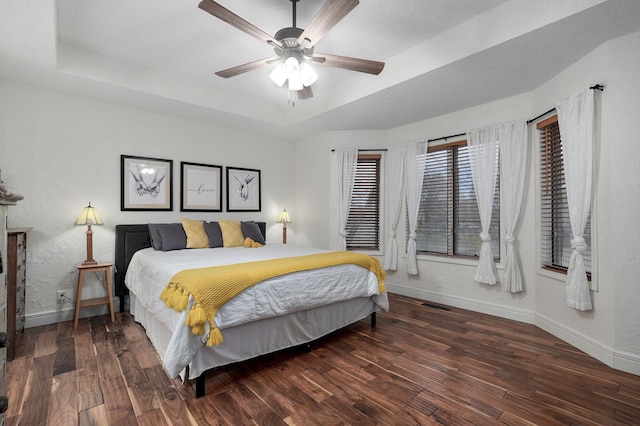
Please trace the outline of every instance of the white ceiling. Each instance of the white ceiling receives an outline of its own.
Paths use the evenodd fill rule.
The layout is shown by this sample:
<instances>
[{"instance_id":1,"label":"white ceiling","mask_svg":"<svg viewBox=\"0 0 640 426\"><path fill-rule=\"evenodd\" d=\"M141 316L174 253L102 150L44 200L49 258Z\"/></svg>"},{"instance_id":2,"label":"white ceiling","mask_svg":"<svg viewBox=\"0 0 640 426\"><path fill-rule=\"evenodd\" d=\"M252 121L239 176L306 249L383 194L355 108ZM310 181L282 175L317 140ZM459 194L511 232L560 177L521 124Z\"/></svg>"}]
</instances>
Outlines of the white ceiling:
<instances>
[{"instance_id":1,"label":"white ceiling","mask_svg":"<svg viewBox=\"0 0 640 426\"><path fill-rule=\"evenodd\" d=\"M228 79L217 77L215 71L273 56L272 48L196 7L199 0L32 0L26 2L0 1L0 77L70 91L80 94L254 130L293 139L312 132L352 129L388 129L505 97L528 92L609 39L640 30L640 0L363 0L316 45L315 51L386 62L385 69L377 76L323 66L314 66L320 77L313 86L314 98L288 105L287 91L268 80L269 66ZM217 0L222 5L269 34L292 24L292 12L290 0ZM304 28L325 0L300 0L297 6L297 26Z\"/></svg>"}]
</instances>

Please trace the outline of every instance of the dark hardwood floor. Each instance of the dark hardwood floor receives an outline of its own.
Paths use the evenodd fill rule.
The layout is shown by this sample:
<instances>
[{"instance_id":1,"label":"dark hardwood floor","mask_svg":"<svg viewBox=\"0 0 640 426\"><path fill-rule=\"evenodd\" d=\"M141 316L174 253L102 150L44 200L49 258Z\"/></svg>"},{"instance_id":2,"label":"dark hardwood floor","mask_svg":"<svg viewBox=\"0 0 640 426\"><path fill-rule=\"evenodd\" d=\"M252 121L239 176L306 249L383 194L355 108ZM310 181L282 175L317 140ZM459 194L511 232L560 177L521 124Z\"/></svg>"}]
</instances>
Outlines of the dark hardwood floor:
<instances>
[{"instance_id":1,"label":"dark hardwood floor","mask_svg":"<svg viewBox=\"0 0 640 426\"><path fill-rule=\"evenodd\" d=\"M76 331L71 321L26 330L15 359L7 364L9 406L6 425L250 425L425 425L554 424L595 425L640 424L640 377L616 371L536 327L455 308L445 310L422 305L420 301L391 294L391 312L378 314L377 326L373 329L366 319L315 343L309 352L297 349L218 369L207 376L207 396L195 400L193 387L168 378L143 329L127 314L119 314L115 323L108 322L108 316L81 320Z\"/></svg>"}]
</instances>

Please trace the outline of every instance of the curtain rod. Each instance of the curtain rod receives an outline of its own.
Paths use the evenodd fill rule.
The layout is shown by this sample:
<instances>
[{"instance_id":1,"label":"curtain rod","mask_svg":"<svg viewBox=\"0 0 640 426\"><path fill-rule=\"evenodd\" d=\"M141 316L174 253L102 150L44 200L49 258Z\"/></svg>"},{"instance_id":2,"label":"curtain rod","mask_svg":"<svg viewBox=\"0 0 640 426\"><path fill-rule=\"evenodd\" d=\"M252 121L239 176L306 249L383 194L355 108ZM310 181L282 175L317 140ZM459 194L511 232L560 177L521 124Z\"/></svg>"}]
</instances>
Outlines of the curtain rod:
<instances>
[{"instance_id":1,"label":"curtain rod","mask_svg":"<svg viewBox=\"0 0 640 426\"><path fill-rule=\"evenodd\" d=\"M527 121L527 125L528 125L538 120L546 115L551 113L555 111L556 109L555 107L539 115L534 118ZM604 91L604 86L601 84L597 84L588 88L592 90L597 90Z\"/></svg>"},{"instance_id":2,"label":"curtain rod","mask_svg":"<svg viewBox=\"0 0 640 426\"><path fill-rule=\"evenodd\" d=\"M531 119L526 122L527 124L528 125L553 112L557 109L555 107Z\"/></svg>"},{"instance_id":3,"label":"curtain rod","mask_svg":"<svg viewBox=\"0 0 640 426\"><path fill-rule=\"evenodd\" d=\"M358 152L370 152L387 151L387 148L382 148L378 149L358 149ZM331 152L335 152L335 149L331 149Z\"/></svg>"},{"instance_id":4,"label":"curtain rod","mask_svg":"<svg viewBox=\"0 0 640 426\"><path fill-rule=\"evenodd\" d=\"M428 143L441 140L445 140L445 141L450 138L454 138L467 135L465 134L467 133L460 133L460 134L445 136L437 138L427 140Z\"/></svg>"},{"instance_id":5,"label":"curtain rod","mask_svg":"<svg viewBox=\"0 0 640 426\"><path fill-rule=\"evenodd\" d=\"M460 134L451 135L427 140L427 143L443 140L447 141L448 139L453 138L464 136L467 134L465 133L458 133ZM556 110L555 107L551 109L526 122L528 125L534 122L548 114L549 114ZM588 88L592 90L597 90L604 91L604 85L600 84L596 84ZM357 151L387 151L387 149L360 149ZM335 152L335 149L332 149L331 152Z\"/></svg>"}]
</instances>

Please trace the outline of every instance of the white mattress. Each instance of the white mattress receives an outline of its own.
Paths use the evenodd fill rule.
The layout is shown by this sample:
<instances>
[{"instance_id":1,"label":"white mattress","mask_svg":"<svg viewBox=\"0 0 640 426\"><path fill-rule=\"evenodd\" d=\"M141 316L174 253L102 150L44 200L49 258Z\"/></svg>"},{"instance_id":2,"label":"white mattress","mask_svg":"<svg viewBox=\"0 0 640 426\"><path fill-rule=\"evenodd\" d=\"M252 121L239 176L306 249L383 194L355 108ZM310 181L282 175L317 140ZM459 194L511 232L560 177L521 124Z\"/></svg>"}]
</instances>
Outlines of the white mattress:
<instances>
[{"instance_id":1,"label":"white mattress","mask_svg":"<svg viewBox=\"0 0 640 426\"><path fill-rule=\"evenodd\" d=\"M322 250L285 245L271 244L261 248L249 249L242 247L207 249L195 249L166 252L156 251L150 248L141 250L134 255L128 267L125 282L135 300L131 305L134 315L144 310L145 317L155 316L160 324L143 324L151 338L150 328L159 329L161 324L167 330L151 340L162 357L165 367L174 378L189 364L204 345L207 336L194 336L184 324L187 312L179 313L167 308L159 298L159 294L175 273L185 269L320 253ZM238 295L222 307L215 318L215 324L221 331L225 341L219 351L224 349L227 336L226 329L297 313L347 300L362 299L369 300L382 309L388 310L387 294L379 295L377 276L368 270L357 265L340 265L313 271L305 271L273 278L251 287ZM340 326L327 323L318 327L335 329ZM305 316L297 315L298 321ZM200 359L206 355L199 354Z\"/></svg>"}]
</instances>

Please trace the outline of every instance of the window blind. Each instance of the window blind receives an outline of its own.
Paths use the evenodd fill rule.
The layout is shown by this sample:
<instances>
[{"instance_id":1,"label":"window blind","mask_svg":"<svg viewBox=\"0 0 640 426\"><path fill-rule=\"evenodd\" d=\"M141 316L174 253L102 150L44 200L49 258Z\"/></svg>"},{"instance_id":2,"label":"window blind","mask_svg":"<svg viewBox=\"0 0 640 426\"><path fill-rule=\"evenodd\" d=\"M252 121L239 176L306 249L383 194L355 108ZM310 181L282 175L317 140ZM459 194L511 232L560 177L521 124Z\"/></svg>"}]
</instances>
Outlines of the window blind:
<instances>
[{"instance_id":1,"label":"window blind","mask_svg":"<svg viewBox=\"0 0 640 426\"><path fill-rule=\"evenodd\" d=\"M541 261L544 268L555 270L566 273L572 252L571 243L572 235L564 174L564 165L562 155L562 145L557 115L541 122L537 126L540 137L540 167L541 243ZM584 238L587 244L587 253L583 256L586 270L590 275L591 269L591 218L590 215L584 233Z\"/></svg>"},{"instance_id":2,"label":"window blind","mask_svg":"<svg viewBox=\"0 0 640 426\"><path fill-rule=\"evenodd\" d=\"M355 179L346 227L347 235L347 250L379 250L380 246L380 168L381 154L359 154L355 174Z\"/></svg>"},{"instance_id":3,"label":"window blind","mask_svg":"<svg viewBox=\"0 0 640 426\"><path fill-rule=\"evenodd\" d=\"M456 143L430 149L422 159L425 163L425 168L418 220L417 233L417 251L449 255L478 257L481 243L479 236L481 232L480 219L473 184L466 141ZM500 258L499 232L500 209L499 202L500 198L498 181L496 187L490 233L492 237L491 245L494 258Z\"/></svg>"}]
</instances>

